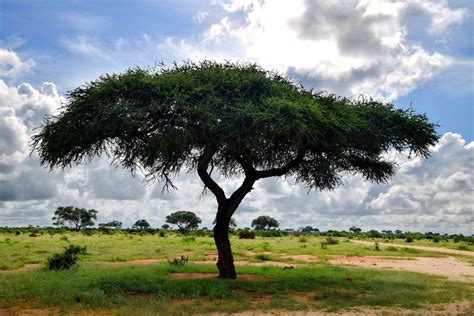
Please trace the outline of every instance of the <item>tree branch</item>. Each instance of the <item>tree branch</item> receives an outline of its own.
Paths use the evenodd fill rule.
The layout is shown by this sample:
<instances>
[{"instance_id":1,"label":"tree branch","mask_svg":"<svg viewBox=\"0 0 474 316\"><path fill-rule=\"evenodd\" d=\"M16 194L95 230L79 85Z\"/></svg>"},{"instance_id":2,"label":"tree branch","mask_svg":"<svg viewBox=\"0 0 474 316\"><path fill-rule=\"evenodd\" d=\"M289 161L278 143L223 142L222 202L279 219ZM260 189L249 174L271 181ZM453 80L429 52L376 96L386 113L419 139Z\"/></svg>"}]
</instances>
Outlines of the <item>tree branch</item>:
<instances>
[{"instance_id":1,"label":"tree branch","mask_svg":"<svg viewBox=\"0 0 474 316\"><path fill-rule=\"evenodd\" d=\"M226 215L230 218L241 202L246 195L247 194L253 189L253 186L256 180L256 178L248 176L244 179L244 180L240 187L234 192L228 200L229 204L229 206L227 209L227 213Z\"/></svg>"},{"instance_id":2,"label":"tree branch","mask_svg":"<svg viewBox=\"0 0 474 316\"><path fill-rule=\"evenodd\" d=\"M257 179L265 178L269 177L278 176L282 176L289 172L291 169L297 166L303 161L305 154L305 152L299 152L295 159L292 160L282 167L278 168L274 168L266 170L259 171L255 171L255 172Z\"/></svg>"},{"instance_id":3,"label":"tree branch","mask_svg":"<svg viewBox=\"0 0 474 316\"><path fill-rule=\"evenodd\" d=\"M210 162L215 152L215 148L211 145L207 144L204 147L203 152L199 158L197 169L198 170L198 174L202 181L205 185L216 197L218 204L224 204L227 200L225 194L221 187L213 180L207 171Z\"/></svg>"}]
</instances>

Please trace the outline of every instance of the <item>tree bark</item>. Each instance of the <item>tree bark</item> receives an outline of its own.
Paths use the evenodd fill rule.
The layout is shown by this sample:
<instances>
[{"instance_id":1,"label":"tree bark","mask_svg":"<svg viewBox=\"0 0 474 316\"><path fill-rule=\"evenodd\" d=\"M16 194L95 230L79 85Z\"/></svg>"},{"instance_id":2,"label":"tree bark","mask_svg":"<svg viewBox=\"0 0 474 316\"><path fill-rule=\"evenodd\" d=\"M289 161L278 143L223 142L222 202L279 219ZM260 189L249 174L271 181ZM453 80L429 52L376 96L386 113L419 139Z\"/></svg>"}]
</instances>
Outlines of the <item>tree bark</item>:
<instances>
[{"instance_id":1,"label":"tree bark","mask_svg":"<svg viewBox=\"0 0 474 316\"><path fill-rule=\"evenodd\" d=\"M230 219L222 211L221 206L219 208L218 214L214 228L214 238L218 253L218 257L217 266L219 273L219 278L232 279L237 279L233 257L232 251L229 238L229 225ZM219 214L220 210L221 214Z\"/></svg>"}]
</instances>

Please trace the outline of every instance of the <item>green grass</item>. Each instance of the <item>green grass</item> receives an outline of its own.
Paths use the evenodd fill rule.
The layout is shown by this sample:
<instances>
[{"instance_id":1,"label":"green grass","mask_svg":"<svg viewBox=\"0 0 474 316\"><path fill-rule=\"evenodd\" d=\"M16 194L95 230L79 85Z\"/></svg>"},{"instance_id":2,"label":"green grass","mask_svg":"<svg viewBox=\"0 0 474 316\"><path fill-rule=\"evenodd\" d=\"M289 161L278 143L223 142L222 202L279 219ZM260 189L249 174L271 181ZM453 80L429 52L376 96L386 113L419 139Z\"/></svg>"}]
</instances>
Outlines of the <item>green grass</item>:
<instances>
[{"instance_id":1,"label":"green grass","mask_svg":"<svg viewBox=\"0 0 474 316\"><path fill-rule=\"evenodd\" d=\"M25 234L17 236L12 234L0 234L0 270L16 269L31 263L44 263L53 253L62 251L69 243L86 246L89 254L83 260L87 262L117 262L141 259L166 259L188 254L190 260L204 260L206 253L215 253L215 247L213 239L209 237L184 237L169 233L165 238L158 235L139 235L120 233L115 235L97 234L90 236L69 232L62 235L58 234L51 236L46 234L33 238ZM260 252L271 252L272 260L286 262L295 262L290 259L278 258L282 255L302 254L315 256L342 255L363 256L367 255L384 256L446 256L439 253L417 250L413 252L407 251L392 251L388 248L382 246L379 252L373 246L350 243L346 238L339 238L339 243L335 245L328 245L326 249L321 249L321 242L326 242L326 238L307 235L303 244L298 237L258 237L254 240L244 239L239 239L235 236L231 237L231 241L236 260L247 260L254 261L255 257L245 255L245 251Z\"/></svg>"},{"instance_id":2,"label":"green grass","mask_svg":"<svg viewBox=\"0 0 474 316\"><path fill-rule=\"evenodd\" d=\"M330 311L366 306L399 307L414 308L429 304L444 303L460 300L472 300L474 296L472 284L447 281L443 278L407 272L393 271L389 273L380 270L325 266L298 268L289 271L274 267L238 267L238 273L256 274L267 279L256 281L208 279L169 279L168 274L174 272L186 272L217 273L215 266L189 264L177 267L164 264L141 266L129 266L107 267L84 263L80 268L62 272L52 272L41 269L17 273L7 273L0 275L0 307L26 306L34 308L58 308L64 312L75 308L112 309L124 312L142 310L151 313L158 310L162 314L175 314L221 312L235 312L253 309L275 309L294 310L319 309Z\"/></svg>"}]
</instances>

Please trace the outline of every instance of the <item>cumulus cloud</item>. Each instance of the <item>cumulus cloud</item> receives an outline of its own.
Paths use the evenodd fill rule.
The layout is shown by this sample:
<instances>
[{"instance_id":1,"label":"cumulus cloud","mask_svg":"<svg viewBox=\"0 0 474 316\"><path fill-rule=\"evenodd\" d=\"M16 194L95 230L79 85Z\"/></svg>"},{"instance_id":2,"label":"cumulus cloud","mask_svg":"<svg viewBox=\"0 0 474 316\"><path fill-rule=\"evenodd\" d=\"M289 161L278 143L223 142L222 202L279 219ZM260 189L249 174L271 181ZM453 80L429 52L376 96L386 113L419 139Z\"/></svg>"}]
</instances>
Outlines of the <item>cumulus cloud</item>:
<instances>
[{"instance_id":1,"label":"cumulus cloud","mask_svg":"<svg viewBox=\"0 0 474 316\"><path fill-rule=\"evenodd\" d=\"M4 48L0 48L0 78L14 78L25 72L31 71L35 67L35 63L33 59L21 60L15 52Z\"/></svg>"},{"instance_id":2,"label":"cumulus cloud","mask_svg":"<svg viewBox=\"0 0 474 316\"><path fill-rule=\"evenodd\" d=\"M49 172L39 165L37 157L29 154L29 139L45 114L54 113L66 100L58 94L54 83L45 83L38 88L26 83L12 87L0 79L0 225L51 225L50 219L57 206L72 205L99 210L99 222L117 219L131 226L138 218L146 218L154 227L162 225L166 215L177 210L188 210L196 212L203 220L203 226L211 227L217 205L212 193L202 195L202 184L195 173L183 174L174 181L179 191L163 192L160 183L144 185L140 174L133 178L128 171L110 165L106 157L97 158L91 164L75 167L61 171ZM323 229L346 229L352 225L358 225L365 229L396 229L472 233L474 200L473 196L474 142L466 143L460 134L446 133L431 150L432 155L428 160L410 159L406 156L389 153L390 158L398 163L398 171L388 184L378 185L368 183L358 176L348 177L340 188L329 192L308 192L306 188L290 179L268 179L257 182L254 189L246 198L234 216L239 226L249 226L252 219L259 215L269 215L278 219L283 227L295 227L310 225ZM216 173L216 178L228 196L239 186L241 179L223 179ZM416 47L411 47L416 51L407 55L414 65L436 56ZM229 30L215 30L217 37ZM251 11L255 4L241 5ZM234 7L227 7L228 11L239 10ZM402 86L396 90L403 91L403 82L398 82Z\"/></svg>"},{"instance_id":3,"label":"cumulus cloud","mask_svg":"<svg viewBox=\"0 0 474 316\"><path fill-rule=\"evenodd\" d=\"M282 1L234 0L218 2L227 13L219 22L213 24L203 33L201 38L179 39L169 38L159 47L173 55L193 59L211 58L218 59L252 60L269 69L275 69L289 74L313 87L336 92L348 96L361 93L389 100L393 100L414 90L419 83L429 79L451 64L451 59L438 52L429 52L418 43L412 43L407 40L408 29L406 23L417 15L427 15L431 22L426 27L426 32L433 35L442 34L453 25L462 23L467 14L465 9L450 9L446 2L418 1L409 1L405 2L353 0L347 1L317 1L303 0L287 2Z\"/></svg>"}]
</instances>

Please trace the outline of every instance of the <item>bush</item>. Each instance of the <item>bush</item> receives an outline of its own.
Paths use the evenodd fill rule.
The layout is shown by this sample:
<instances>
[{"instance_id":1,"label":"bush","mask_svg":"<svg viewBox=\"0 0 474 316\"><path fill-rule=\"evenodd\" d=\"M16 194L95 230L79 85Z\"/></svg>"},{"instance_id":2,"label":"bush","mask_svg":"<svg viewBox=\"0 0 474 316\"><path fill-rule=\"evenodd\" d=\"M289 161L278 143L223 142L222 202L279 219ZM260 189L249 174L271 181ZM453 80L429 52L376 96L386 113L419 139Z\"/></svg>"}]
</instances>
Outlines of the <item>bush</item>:
<instances>
[{"instance_id":1,"label":"bush","mask_svg":"<svg viewBox=\"0 0 474 316\"><path fill-rule=\"evenodd\" d=\"M171 260L168 260L168 263L171 265L178 266L182 266L186 264L189 261L188 256L182 256L179 258L175 258Z\"/></svg>"},{"instance_id":2,"label":"bush","mask_svg":"<svg viewBox=\"0 0 474 316\"><path fill-rule=\"evenodd\" d=\"M259 254L255 255L255 258L258 260L265 261L269 261L271 260L270 256L269 256L266 254Z\"/></svg>"},{"instance_id":3,"label":"bush","mask_svg":"<svg viewBox=\"0 0 474 316\"><path fill-rule=\"evenodd\" d=\"M329 245L334 245L339 243L339 241L340 240L334 239L331 237L327 237L326 239L326 243Z\"/></svg>"},{"instance_id":4,"label":"bush","mask_svg":"<svg viewBox=\"0 0 474 316\"><path fill-rule=\"evenodd\" d=\"M195 241L196 239L196 237L192 236L185 236L187 237L183 237L183 239L182 239L184 243L190 243Z\"/></svg>"},{"instance_id":5,"label":"bush","mask_svg":"<svg viewBox=\"0 0 474 316\"><path fill-rule=\"evenodd\" d=\"M255 239L255 232L250 230L243 230L239 232L239 239Z\"/></svg>"},{"instance_id":6,"label":"bush","mask_svg":"<svg viewBox=\"0 0 474 316\"><path fill-rule=\"evenodd\" d=\"M302 243L305 243L309 240L305 237L300 237L298 241Z\"/></svg>"},{"instance_id":7,"label":"bush","mask_svg":"<svg viewBox=\"0 0 474 316\"><path fill-rule=\"evenodd\" d=\"M159 232L159 236L162 237L166 237L166 232L164 230L160 230Z\"/></svg>"},{"instance_id":8,"label":"bush","mask_svg":"<svg viewBox=\"0 0 474 316\"><path fill-rule=\"evenodd\" d=\"M76 265L79 258L78 256L86 254L86 247L82 247L77 245L70 245L65 248L64 253L55 253L52 257L48 258L47 265L48 270L56 270L54 271L63 270L67 270L71 268Z\"/></svg>"},{"instance_id":9,"label":"bush","mask_svg":"<svg viewBox=\"0 0 474 316\"><path fill-rule=\"evenodd\" d=\"M405 242L410 243L414 241L412 236L406 236Z\"/></svg>"},{"instance_id":10,"label":"bush","mask_svg":"<svg viewBox=\"0 0 474 316\"><path fill-rule=\"evenodd\" d=\"M397 248L393 246L390 246L385 249L388 251L398 251L398 249Z\"/></svg>"}]
</instances>

